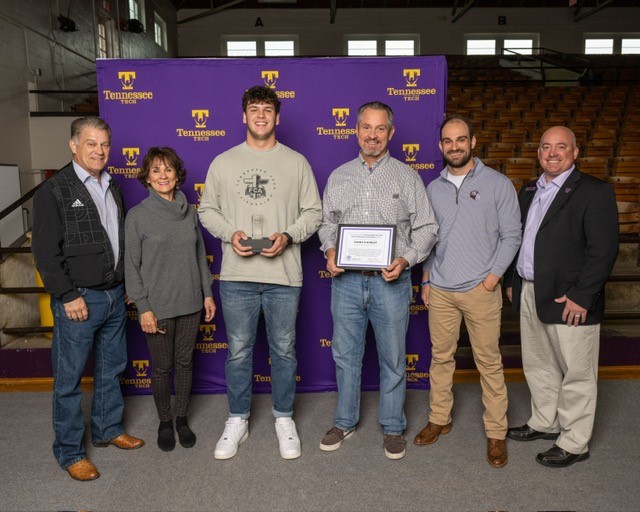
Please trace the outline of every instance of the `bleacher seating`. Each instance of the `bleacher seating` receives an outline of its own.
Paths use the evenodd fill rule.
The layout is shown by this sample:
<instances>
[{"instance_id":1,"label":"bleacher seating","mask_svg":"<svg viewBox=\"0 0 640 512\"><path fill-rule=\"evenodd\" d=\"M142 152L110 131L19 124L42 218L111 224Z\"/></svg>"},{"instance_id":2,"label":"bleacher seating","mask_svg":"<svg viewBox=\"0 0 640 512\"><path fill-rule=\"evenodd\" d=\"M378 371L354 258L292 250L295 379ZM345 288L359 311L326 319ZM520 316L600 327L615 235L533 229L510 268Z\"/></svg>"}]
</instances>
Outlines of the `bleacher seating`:
<instances>
[{"instance_id":1,"label":"bleacher seating","mask_svg":"<svg viewBox=\"0 0 640 512\"><path fill-rule=\"evenodd\" d=\"M552 125L565 125L574 131L580 151L578 163L582 171L609 181L615 186L619 204L621 233L639 233L640 222L640 58L631 56L595 58L594 73L602 80L591 84L563 87L542 85L508 68L500 68L495 57L467 57L449 57L449 97L448 112L466 115L473 120L477 142L475 153L489 165L509 176L517 187L539 173L537 158L538 142L543 131ZM613 61L623 66L613 72L609 69ZM485 74L487 82L480 84Z\"/></svg>"}]
</instances>

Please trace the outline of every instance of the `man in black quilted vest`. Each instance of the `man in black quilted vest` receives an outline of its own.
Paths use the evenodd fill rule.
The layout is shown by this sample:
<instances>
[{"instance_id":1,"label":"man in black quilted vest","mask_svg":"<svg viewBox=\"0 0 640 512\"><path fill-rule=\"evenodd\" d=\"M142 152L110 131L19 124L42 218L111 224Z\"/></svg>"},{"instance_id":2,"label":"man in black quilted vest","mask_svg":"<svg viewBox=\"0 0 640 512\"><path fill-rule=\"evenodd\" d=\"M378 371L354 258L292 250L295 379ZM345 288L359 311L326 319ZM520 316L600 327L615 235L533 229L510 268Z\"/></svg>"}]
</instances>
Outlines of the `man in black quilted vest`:
<instances>
[{"instance_id":1,"label":"man in black quilted vest","mask_svg":"<svg viewBox=\"0 0 640 512\"><path fill-rule=\"evenodd\" d=\"M124 212L122 193L116 181L104 170L109 156L111 136L109 125L99 117L84 117L72 122L70 146L73 156L72 161L43 184L34 197L33 254L45 287L51 295L51 306L54 318L52 361L54 380L53 400L54 454L60 465L74 479L85 481L99 478L99 473L87 457L83 441L85 428L81 402L81 378L90 353L94 355L94 390L91 414L91 438L94 446L105 447L112 445L129 450L141 447L145 442L125 433L121 422L124 406L120 383L127 361L125 330L126 317L123 278Z\"/></svg>"}]
</instances>

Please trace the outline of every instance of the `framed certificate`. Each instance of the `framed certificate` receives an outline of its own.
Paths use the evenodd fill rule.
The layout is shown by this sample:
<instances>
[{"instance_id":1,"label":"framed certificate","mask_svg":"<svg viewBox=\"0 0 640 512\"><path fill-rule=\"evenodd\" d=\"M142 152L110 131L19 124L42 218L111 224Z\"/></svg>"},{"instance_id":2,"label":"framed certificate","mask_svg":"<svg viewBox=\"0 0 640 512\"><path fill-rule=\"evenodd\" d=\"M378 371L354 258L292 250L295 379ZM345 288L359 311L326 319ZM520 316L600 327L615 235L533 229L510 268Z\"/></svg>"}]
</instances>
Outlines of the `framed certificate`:
<instances>
[{"instance_id":1,"label":"framed certificate","mask_svg":"<svg viewBox=\"0 0 640 512\"><path fill-rule=\"evenodd\" d=\"M375 225L339 224L336 251L336 265L342 268L360 270L377 270L388 266L394 260L396 225Z\"/></svg>"}]
</instances>

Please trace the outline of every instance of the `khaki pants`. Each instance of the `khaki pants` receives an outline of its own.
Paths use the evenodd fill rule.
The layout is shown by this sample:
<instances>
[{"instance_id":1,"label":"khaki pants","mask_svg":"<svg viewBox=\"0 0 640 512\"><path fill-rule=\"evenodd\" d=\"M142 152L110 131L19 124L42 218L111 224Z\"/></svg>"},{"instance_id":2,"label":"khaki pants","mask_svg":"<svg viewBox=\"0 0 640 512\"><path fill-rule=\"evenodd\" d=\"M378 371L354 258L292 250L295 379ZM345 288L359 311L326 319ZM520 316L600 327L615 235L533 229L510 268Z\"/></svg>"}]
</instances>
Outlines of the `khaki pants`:
<instances>
[{"instance_id":1,"label":"khaki pants","mask_svg":"<svg viewBox=\"0 0 640 512\"><path fill-rule=\"evenodd\" d=\"M580 454L587 451L593 428L596 406L600 324L574 327L563 324L542 324L537 315L533 282L523 282L520 317L523 367L531 395L532 415L527 423L531 428L543 432L561 432L555 444L572 454Z\"/></svg>"},{"instance_id":2,"label":"khaki pants","mask_svg":"<svg viewBox=\"0 0 640 512\"><path fill-rule=\"evenodd\" d=\"M455 366L454 356L459 338L461 321L463 317L469 334L475 363L479 371L482 390L482 398L485 409L483 417L487 438L502 439L506 438L507 424L506 412L508 405L507 391L505 387L502 360L498 344L500 332L502 302L501 289L498 285L492 293L477 287L465 292L448 292L431 287L429 298L429 326L432 345L432 357L430 369L431 390L429 395L430 409L429 421L439 425L444 425L450 422L453 403L452 385Z\"/></svg>"}]
</instances>

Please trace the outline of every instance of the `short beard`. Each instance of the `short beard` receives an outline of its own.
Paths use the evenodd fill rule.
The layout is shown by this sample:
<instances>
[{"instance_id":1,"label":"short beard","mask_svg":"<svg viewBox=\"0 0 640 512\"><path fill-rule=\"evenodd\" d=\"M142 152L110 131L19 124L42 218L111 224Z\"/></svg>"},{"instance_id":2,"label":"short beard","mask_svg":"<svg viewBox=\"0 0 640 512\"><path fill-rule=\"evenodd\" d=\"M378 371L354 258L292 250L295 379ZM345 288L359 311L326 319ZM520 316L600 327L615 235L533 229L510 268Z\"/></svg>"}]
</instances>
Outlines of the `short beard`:
<instances>
[{"instance_id":1,"label":"short beard","mask_svg":"<svg viewBox=\"0 0 640 512\"><path fill-rule=\"evenodd\" d=\"M386 148L378 150L365 150L365 149L361 147L361 150L364 155L370 157L377 157L383 154L386 150Z\"/></svg>"},{"instance_id":2,"label":"short beard","mask_svg":"<svg viewBox=\"0 0 640 512\"><path fill-rule=\"evenodd\" d=\"M457 163L456 163L448 158L446 154L443 155L443 157L448 166L455 169L464 167L465 166L470 162L473 157L472 152L468 152L465 157Z\"/></svg>"}]
</instances>

